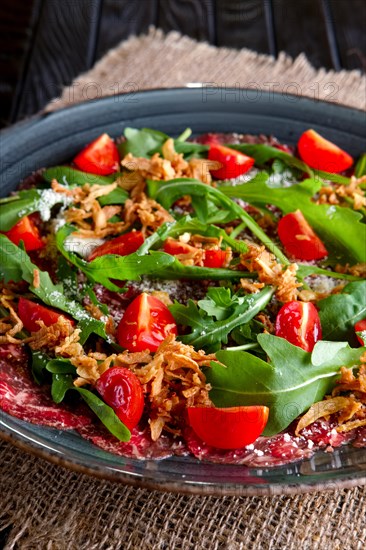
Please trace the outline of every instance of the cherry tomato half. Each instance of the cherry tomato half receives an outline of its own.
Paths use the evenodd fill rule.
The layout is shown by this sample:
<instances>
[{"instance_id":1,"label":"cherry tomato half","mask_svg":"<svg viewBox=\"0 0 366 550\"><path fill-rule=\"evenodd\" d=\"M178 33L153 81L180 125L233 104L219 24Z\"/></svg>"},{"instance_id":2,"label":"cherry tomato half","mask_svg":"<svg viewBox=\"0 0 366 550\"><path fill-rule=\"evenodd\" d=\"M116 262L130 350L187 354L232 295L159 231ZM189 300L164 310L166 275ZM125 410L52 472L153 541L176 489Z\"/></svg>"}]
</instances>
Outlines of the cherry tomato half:
<instances>
[{"instance_id":1,"label":"cherry tomato half","mask_svg":"<svg viewBox=\"0 0 366 550\"><path fill-rule=\"evenodd\" d=\"M200 439L209 445L217 448L226 449L238 449L254 442L260 435L263 431L267 423L269 412L268 406L241 406L237 407L226 408L204 407L187 407L189 424Z\"/></svg>"},{"instance_id":2,"label":"cherry tomato half","mask_svg":"<svg viewBox=\"0 0 366 550\"><path fill-rule=\"evenodd\" d=\"M107 254L114 254L122 256L128 255L137 251L144 242L144 237L141 231L132 231L112 239L104 243L96 248L89 256L88 260L91 261L98 257L103 256Z\"/></svg>"},{"instance_id":3,"label":"cherry tomato half","mask_svg":"<svg viewBox=\"0 0 366 550\"><path fill-rule=\"evenodd\" d=\"M43 321L46 326L50 326L58 321L60 317L63 317L69 321L73 326L76 322L67 315L50 308L38 304L22 297L20 297L18 305L18 314L24 326L24 328L30 332L36 332L41 328L37 322L38 321Z\"/></svg>"},{"instance_id":4,"label":"cherry tomato half","mask_svg":"<svg viewBox=\"0 0 366 550\"><path fill-rule=\"evenodd\" d=\"M366 335L366 319L365 319L358 321L355 325L355 332L364 332L365 330L365 337ZM359 342L363 347L365 344L361 337L357 335L357 338Z\"/></svg>"},{"instance_id":5,"label":"cherry tomato half","mask_svg":"<svg viewBox=\"0 0 366 550\"><path fill-rule=\"evenodd\" d=\"M228 179L235 178L247 172L254 164L254 159L240 152L225 146L215 144L211 144L208 156L210 160L221 162L222 167L216 170L211 170L211 174L218 179Z\"/></svg>"},{"instance_id":6,"label":"cherry tomato half","mask_svg":"<svg viewBox=\"0 0 366 550\"><path fill-rule=\"evenodd\" d=\"M88 145L75 157L73 162L79 169L89 173L101 175L108 175L118 170L119 162L119 155L117 147L111 138L105 133Z\"/></svg>"},{"instance_id":7,"label":"cherry tomato half","mask_svg":"<svg viewBox=\"0 0 366 550\"><path fill-rule=\"evenodd\" d=\"M278 235L286 251L289 255L298 259L308 261L321 259L327 256L328 252L320 238L315 233L306 220L300 210L284 215L279 222L278 227Z\"/></svg>"},{"instance_id":8,"label":"cherry tomato half","mask_svg":"<svg viewBox=\"0 0 366 550\"><path fill-rule=\"evenodd\" d=\"M227 257L227 253L225 250L217 249L208 249L203 251L203 264L205 267L216 268L221 268L225 264ZM198 249L186 243L181 242L168 237L164 244L164 251L172 255L176 255L194 253L199 250Z\"/></svg>"},{"instance_id":9,"label":"cherry tomato half","mask_svg":"<svg viewBox=\"0 0 366 550\"><path fill-rule=\"evenodd\" d=\"M114 411L118 417L130 431L135 428L142 416L144 405L144 398L141 383L135 374L127 368L119 367L111 367L102 374L96 383L96 389L103 399Z\"/></svg>"},{"instance_id":10,"label":"cherry tomato half","mask_svg":"<svg viewBox=\"0 0 366 550\"><path fill-rule=\"evenodd\" d=\"M119 344L131 352L143 351L147 349L151 352L155 352L163 340L170 334L177 335L177 326L173 317L166 305L158 299L143 292L133 300L127 308L119 324L117 332L117 339Z\"/></svg>"},{"instance_id":11,"label":"cherry tomato half","mask_svg":"<svg viewBox=\"0 0 366 550\"><path fill-rule=\"evenodd\" d=\"M324 138L312 129L309 129L302 134L298 142L297 147L299 155L304 162L305 162L312 168L333 173L338 173L350 168L353 164L353 159L349 154L333 143Z\"/></svg>"},{"instance_id":12,"label":"cherry tomato half","mask_svg":"<svg viewBox=\"0 0 366 550\"><path fill-rule=\"evenodd\" d=\"M317 310L314 305L310 302L291 301L283 305L277 314L275 326L275 335L285 339L289 342L303 349L308 352L312 351L316 342L322 338L322 332L320 320Z\"/></svg>"},{"instance_id":13,"label":"cherry tomato half","mask_svg":"<svg viewBox=\"0 0 366 550\"><path fill-rule=\"evenodd\" d=\"M27 216L22 218L19 222L8 231L4 233L17 247L22 240L27 252L39 249L44 247L44 243L40 236L38 228L30 218Z\"/></svg>"}]
</instances>

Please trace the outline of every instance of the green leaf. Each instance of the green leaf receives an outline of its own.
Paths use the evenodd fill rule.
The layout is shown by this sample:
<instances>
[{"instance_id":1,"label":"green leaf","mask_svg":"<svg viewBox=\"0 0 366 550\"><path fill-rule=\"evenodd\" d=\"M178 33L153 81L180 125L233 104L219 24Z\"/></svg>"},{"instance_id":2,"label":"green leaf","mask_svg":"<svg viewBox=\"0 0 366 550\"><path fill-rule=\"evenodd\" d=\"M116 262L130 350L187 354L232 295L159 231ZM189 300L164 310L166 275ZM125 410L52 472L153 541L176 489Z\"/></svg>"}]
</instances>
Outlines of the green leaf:
<instances>
[{"instance_id":1,"label":"green leaf","mask_svg":"<svg viewBox=\"0 0 366 550\"><path fill-rule=\"evenodd\" d=\"M263 206L270 204L277 206L285 214L295 211L299 208L311 226L324 242L330 252L334 253L338 262L345 262L357 263L366 261L366 225L361 222L362 215L348 208L338 206L323 204L318 205L311 201L312 197L318 192L322 184L320 180L308 179L300 183L284 189L280 188L272 188L264 183L253 184L250 182L233 187L221 186L220 191L227 196L240 198L256 206Z\"/></svg>"},{"instance_id":2,"label":"green leaf","mask_svg":"<svg viewBox=\"0 0 366 550\"><path fill-rule=\"evenodd\" d=\"M355 167L355 174L356 178L359 178L365 175L366 175L366 153L365 153L361 155Z\"/></svg>"},{"instance_id":3,"label":"green leaf","mask_svg":"<svg viewBox=\"0 0 366 550\"><path fill-rule=\"evenodd\" d=\"M99 185L108 185L116 181L117 177L121 174L117 173L107 176L103 176L85 172L66 166L55 166L45 170L43 177L46 181L51 182L55 178L61 185L84 185L88 183L92 185L96 184Z\"/></svg>"},{"instance_id":4,"label":"green leaf","mask_svg":"<svg viewBox=\"0 0 366 550\"><path fill-rule=\"evenodd\" d=\"M347 185L350 183L350 178L341 175L319 170L313 170L315 179L317 176L323 180L325 180L330 181L334 183L340 184Z\"/></svg>"},{"instance_id":5,"label":"green leaf","mask_svg":"<svg viewBox=\"0 0 366 550\"><path fill-rule=\"evenodd\" d=\"M23 280L29 283L31 292L41 300L44 304L61 310L69 314L78 321L78 326L81 330L80 339L83 344L92 332L108 340L105 330L105 324L101 321L94 319L77 301L68 299L64 293L63 285L53 283L48 273L40 270L37 266L32 263L30 258L27 254L14 244L4 235L0 235L0 280L19 282ZM40 283L38 287L33 287L34 272L36 269L39 273Z\"/></svg>"},{"instance_id":6,"label":"green leaf","mask_svg":"<svg viewBox=\"0 0 366 550\"><path fill-rule=\"evenodd\" d=\"M46 365L46 370L54 374L76 374L76 368L72 365L71 361L67 359L57 358L50 360L48 357L48 361Z\"/></svg>"},{"instance_id":7,"label":"green leaf","mask_svg":"<svg viewBox=\"0 0 366 550\"><path fill-rule=\"evenodd\" d=\"M222 407L256 405L266 405L270 408L269 420L263 435L271 436L287 428L290 423L314 403L322 399L331 389L342 365L352 367L357 364L365 348L352 349L344 342L332 342L318 341L311 354L281 338L267 334L261 334L257 337L259 343L268 356L270 363L246 352L224 350L217 352L217 358L222 364L211 362L211 368L206 371L207 382L212 386L210 397L216 406Z\"/></svg>"},{"instance_id":8,"label":"green leaf","mask_svg":"<svg viewBox=\"0 0 366 550\"><path fill-rule=\"evenodd\" d=\"M16 196L11 201L7 201L0 203L0 231L8 231L25 216L37 211L41 212L41 216L46 221L51 217L51 208L57 204L69 204L69 199L64 195L56 193L50 189L31 189L29 190L19 191Z\"/></svg>"},{"instance_id":9,"label":"green leaf","mask_svg":"<svg viewBox=\"0 0 366 550\"><path fill-rule=\"evenodd\" d=\"M357 342L354 329L354 324L366 317L366 281L348 283L339 294L335 294L317 302L323 333L323 338L330 340L344 340L354 344Z\"/></svg>"},{"instance_id":10,"label":"green leaf","mask_svg":"<svg viewBox=\"0 0 366 550\"><path fill-rule=\"evenodd\" d=\"M91 409L112 435L113 435L122 442L128 442L131 437L131 432L122 422L111 408L92 392L83 388L75 388L80 394L84 400Z\"/></svg>"},{"instance_id":11,"label":"green leaf","mask_svg":"<svg viewBox=\"0 0 366 550\"><path fill-rule=\"evenodd\" d=\"M110 205L123 205L126 201L128 199L129 195L125 190L119 187L118 187L112 191L107 195L102 196L98 198L99 203L103 206Z\"/></svg>"},{"instance_id":12,"label":"green leaf","mask_svg":"<svg viewBox=\"0 0 366 550\"><path fill-rule=\"evenodd\" d=\"M40 385L45 382L45 375L44 371L46 368L49 361L49 357L45 354L43 352L31 350L31 368L33 377L36 383Z\"/></svg>"},{"instance_id":13,"label":"green leaf","mask_svg":"<svg viewBox=\"0 0 366 550\"><path fill-rule=\"evenodd\" d=\"M73 381L74 378L72 374L59 374L57 373L52 375L52 379L51 394L53 401L58 404L62 402L64 399L67 391L74 388Z\"/></svg>"},{"instance_id":14,"label":"green leaf","mask_svg":"<svg viewBox=\"0 0 366 550\"><path fill-rule=\"evenodd\" d=\"M162 132L146 128L140 130L128 127L123 131L127 141L122 142L118 147L120 153L122 157L129 153L136 157L150 157L149 152L159 148L170 137Z\"/></svg>"},{"instance_id":15,"label":"green leaf","mask_svg":"<svg viewBox=\"0 0 366 550\"><path fill-rule=\"evenodd\" d=\"M273 288L267 287L257 294L238 297L234 297L232 308L226 308L226 318L215 321L212 317L208 316L204 310L200 310L191 299L186 307L177 302L171 306L169 308L175 319L178 324L191 327L193 329L191 333L181 337L182 342L192 345L197 349L204 349L211 352L220 349L222 343L227 343L229 333L238 326L246 324L268 304L273 294Z\"/></svg>"},{"instance_id":16,"label":"green leaf","mask_svg":"<svg viewBox=\"0 0 366 550\"><path fill-rule=\"evenodd\" d=\"M180 198L185 195L189 195L192 197L199 197L205 200L209 199L236 218L242 220L250 231L268 248L272 251L282 264L287 265L290 263L280 249L270 240L268 236L248 213L231 199L226 196L226 190L241 188L242 186L238 186L233 188L222 186L220 190L204 184L198 180L186 178L179 178L165 182L150 180L147 181L150 196L162 204L167 209ZM247 182L244 186L249 185Z\"/></svg>"},{"instance_id":17,"label":"green leaf","mask_svg":"<svg viewBox=\"0 0 366 550\"><path fill-rule=\"evenodd\" d=\"M312 176L312 171L307 164L294 156L281 150L271 146L263 144L229 144L226 146L239 151L255 159L255 164L260 167L265 166L268 161L275 159L279 159L289 166L294 167Z\"/></svg>"}]
</instances>

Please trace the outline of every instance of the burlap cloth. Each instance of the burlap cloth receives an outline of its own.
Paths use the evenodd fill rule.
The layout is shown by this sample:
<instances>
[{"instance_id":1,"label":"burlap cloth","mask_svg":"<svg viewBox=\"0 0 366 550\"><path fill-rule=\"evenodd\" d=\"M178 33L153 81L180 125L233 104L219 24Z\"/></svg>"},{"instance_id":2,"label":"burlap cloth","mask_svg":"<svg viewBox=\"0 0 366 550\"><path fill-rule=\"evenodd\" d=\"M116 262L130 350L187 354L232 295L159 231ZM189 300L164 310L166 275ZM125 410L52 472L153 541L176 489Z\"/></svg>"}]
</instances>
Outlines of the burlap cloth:
<instances>
[{"instance_id":1,"label":"burlap cloth","mask_svg":"<svg viewBox=\"0 0 366 550\"><path fill-rule=\"evenodd\" d=\"M5 548L48 549L171 549L237 549L241 548L276 549L362 549L366 539L366 487L307 495L276 497L204 497L157 493L97 480L65 470L28 455L4 443L0 443L1 495L0 522L0 544L4 539ZM278 60L246 50L238 51L199 44L174 32L164 37L160 31L151 30L147 37L132 38L107 54L90 72L78 77L71 87L64 90L61 97L48 106L50 110L88 99L136 89L183 86L187 83L209 83L258 87L288 93L296 93L330 100L360 108L366 109L366 79L357 72L314 70L303 55L293 61L283 53Z\"/></svg>"}]
</instances>

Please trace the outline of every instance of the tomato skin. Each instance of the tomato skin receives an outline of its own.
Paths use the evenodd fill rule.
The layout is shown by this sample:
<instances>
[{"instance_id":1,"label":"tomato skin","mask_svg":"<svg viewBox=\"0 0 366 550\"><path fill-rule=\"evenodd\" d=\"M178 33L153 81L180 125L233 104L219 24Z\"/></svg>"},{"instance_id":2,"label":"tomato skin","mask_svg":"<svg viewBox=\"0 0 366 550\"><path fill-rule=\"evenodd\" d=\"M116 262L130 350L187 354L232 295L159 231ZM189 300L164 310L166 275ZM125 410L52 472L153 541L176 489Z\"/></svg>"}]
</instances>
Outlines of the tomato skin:
<instances>
[{"instance_id":1,"label":"tomato skin","mask_svg":"<svg viewBox=\"0 0 366 550\"><path fill-rule=\"evenodd\" d=\"M297 147L300 158L312 168L333 173L338 173L348 169L353 165L354 160L349 154L333 143L323 137L313 130L309 129L300 136Z\"/></svg>"},{"instance_id":2,"label":"tomato skin","mask_svg":"<svg viewBox=\"0 0 366 550\"><path fill-rule=\"evenodd\" d=\"M117 171L119 164L119 155L118 150L115 144L108 134L104 133L95 140L89 144L74 158L73 162L79 169L89 173L100 175L108 175Z\"/></svg>"},{"instance_id":3,"label":"tomato skin","mask_svg":"<svg viewBox=\"0 0 366 550\"><path fill-rule=\"evenodd\" d=\"M30 332L36 332L41 329L37 321L42 320L47 327L59 321L59 317L63 317L69 321L72 326L76 323L67 315L50 308L38 304L30 300L20 297L18 305L18 314L24 326L24 328Z\"/></svg>"},{"instance_id":4,"label":"tomato skin","mask_svg":"<svg viewBox=\"0 0 366 550\"><path fill-rule=\"evenodd\" d=\"M361 332L366 331L366 319L364 319L357 322L354 327L355 328L355 332ZM361 337L360 338L357 334L357 339L362 346L366 345L365 344Z\"/></svg>"},{"instance_id":5,"label":"tomato skin","mask_svg":"<svg viewBox=\"0 0 366 550\"><path fill-rule=\"evenodd\" d=\"M216 249L218 250L212 249L207 249L204 253L203 263L205 267L214 268L222 268L226 262L227 254L226 250Z\"/></svg>"},{"instance_id":6,"label":"tomato skin","mask_svg":"<svg viewBox=\"0 0 366 550\"><path fill-rule=\"evenodd\" d=\"M155 352L164 339L170 334L178 335L177 326L173 316L165 304L158 299L143 292L133 300L126 309L117 329L117 339L119 344L131 352L144 351L148 349L151 352Z\"/></svg>"},{"instance_id":7,"label":"tomato skin","mask_svg":"<svg viewBox=\"0 0 366 550\"><path fill-rule=\"evenodd\" d=\"M214 447L222 449L239 449L254 442L260 435L263 431L268 421L269 409L265 406L244 406L240 407L221 408L211 407L187 407L189 424L199 438L207 444Z\"/></svg>"},{"instance_id":8,"label":"tomato skin","mask_svg":"<svg viewBox=\"0 0 366 550\"><path fill-rule=\"evenodd\" d=\"M20 241L24 241L25 250L28 252L42 248L46 245L41 238L37 227L31 219L27 215L8 231L4 233L15 245L19 245Z\"/></svg>"},{"instance_id":9,"label":"tomato skin","mask_svg":"<svg viewBox=\"0 0 366 550\"><path fill-rule=\"evenodd\" d=\"M277 314L275 326L275 332L276 336L282 337L292 344L297 346L308 352L312 351L317 341L322 338L322 332L320 320L316 307L310 302L291 301L283 305Z\"/></svg>"},{"instance_id":10,"label":"tomato skin","mask_svg":"<svg viewBox=\"0 0 366 550\"><path fill-rule=\"evenodd\" d=\"M227 253L225 250L217 249L207 249L203 251L203 256L202 260L205 267L216 268L221 268L225 264L227 257ZM164 244L164 251L172 255L176 255L194 253L198 251L198 249L190 245L168 237Z\"/></svg>"},{"instance_id":11,"label":"tomato skin","mask_svg":"<svg viewBox=\"0 0 366 550\"><path fill-rule=\"evenodd\" d=\"M315 233L304 217L301 211L297 210L282 217L278 225L278 235L287 253L291 256L301 260L305 260L309 261L322 259L328 255L328 252L320 238Z\"/></svg>"},{"instance_id":12,"label":"tomato skin","mask_svg":"<svg viewBox=\"0 0 366 550\"><path fill-rule=\"evenodd\" d=\"M254 159L240 152L225 146L215 144L211 144L208 155L209 160L221 162L222 167L216 170L210 170L211 174L218 179L228 179L235 178L247 172L254 164Z\"/></svg>"},{"instance_id":13,"label":"tomato skin","mask_svg":"<svg viewBox=\"0 0 366 550\"><path fill-rule=\"evenodd\" d=\"M165 241L163 249L166 253L173 255L187 254L196 252L197 250L195 247L188 244L172 238L169 238Z\"/></svg>"},{"instance_id":14,"label":"tomato skin","mask_svg":"<svg viewBox=\"0 0 366 550\"><path fill-rule=\"evenodd\" d=\"M127 368L119 367L111 367L102 374L96 383L96 389L103 399L114 411L118 417L126 426L130 430L136 427L141 418L144 407L144 397L141 383L135 374Z\"/></svg>"},{"instance_id":15,"label":"tomato skin","mask_svg":"<svg viewBox=\"0 0 366 550\"><path fill-rule=\"evenodd\" d=\"M132 231L112 239L104 243L96 248L89 256L88 261L91 261L98 257L103 256L107 254L114 254L122 256L128 255L133 253L137 251L144 242L144 237L141 231Z\"/></svg>"}]
</instances>

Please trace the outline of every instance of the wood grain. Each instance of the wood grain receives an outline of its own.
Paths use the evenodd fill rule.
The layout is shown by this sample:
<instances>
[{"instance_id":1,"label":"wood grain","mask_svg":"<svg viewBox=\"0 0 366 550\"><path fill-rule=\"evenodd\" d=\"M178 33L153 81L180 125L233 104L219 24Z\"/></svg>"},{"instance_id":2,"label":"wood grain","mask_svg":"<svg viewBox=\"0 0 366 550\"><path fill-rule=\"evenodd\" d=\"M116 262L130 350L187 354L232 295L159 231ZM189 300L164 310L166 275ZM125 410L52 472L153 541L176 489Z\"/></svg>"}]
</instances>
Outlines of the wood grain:
<instances>
[{"instance_id":1,"label":"wood grain","mask_svg":"<svg viewBox=\"0 0 366 550\"><path fill-rule=\"evenodd\" d=\"M47 0L43 5L35 38L33 51L24 85L18 116L21 117L38 111L52 98L57 96L64 85L69 83L80 73L85 71L91 66L94 56L95 39L100 17L100 0L64 0L60 2L56 0ZM97 89L90 89L85 91L88 97L95 97L99 94Z\"/></svg>"},{"instance_id":2,"label":"wood grain","mask_svg":"<svg viewBox=\"0 0 366 550\"><path fill-rule=\"evenodd\" d=\"M366 72L366 34L365 30L366 18L366 4L365 0L349 0L347 3L342 0L330 0L330 6L332 13L341 61L344 68L349 69L360 69Z\"/></svg>"},{"instance_id":3,"label":"wood grain","mask_svg":"<svg viewBox=\"0 0 366 550\"><path fill-rule=\"evenodd\" d=\"M216 0L217 42L218 46L225 46L237 48L241 48L246 47L264 53L269 53L269 47L267 34L265 10L263 0L248 0L244 1L236 0Z\"/></svg>"},{"instance_id":4,"label":"wood grain","mask_svg":"<svg viewBox=\"0 0 366 550\"><path fill-rule=\"evenodd\" d=\"M167 32L172 30L176 30L198 40L205 40L215 44L216 39L215 32L215 0L159 0L158 26Z\"/></svg>"},{"instance_id":5,"label":"wood grain","mask_svg":"<svg viewBox=\"0 0 366 550\"><path fill-rule=\"evenodd\" d=\"M282 50L294 57L304 52L312 64L317 67L324 66L328 68L333 68L333 65L328 42L326 28L321 5L320 0L298 0L294 1L282 0L273 0L274 17L278 47L279 50Z\"/></svg>"},{"instance_id":6,"label":"wood grain","mask_svg":"<svg viewBox=\"0 0 366 550\"><path fill-rule=\"evenodd\" d=\"M158 9L158 0L104 0L102 5L100 30L97 48L97 57L100 58L105 52L114 47L121 41L128 38L132 34L138 35L147 31L150 25L156 25Z\"/></svg>"}]
</instances>

